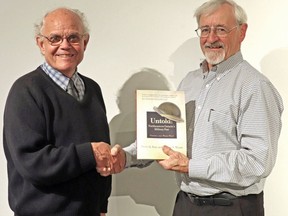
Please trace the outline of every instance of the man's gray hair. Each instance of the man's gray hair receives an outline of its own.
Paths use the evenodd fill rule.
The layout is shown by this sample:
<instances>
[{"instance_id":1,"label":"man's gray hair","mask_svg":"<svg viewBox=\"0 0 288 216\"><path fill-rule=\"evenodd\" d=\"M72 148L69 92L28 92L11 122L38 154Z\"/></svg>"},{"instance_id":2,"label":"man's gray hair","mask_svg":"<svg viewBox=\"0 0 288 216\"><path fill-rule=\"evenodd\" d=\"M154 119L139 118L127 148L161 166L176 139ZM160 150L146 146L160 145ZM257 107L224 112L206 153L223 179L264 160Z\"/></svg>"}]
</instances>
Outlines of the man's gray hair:
<instances>
[{"instance_id":1,"label":"man's gray hair","mask_svg":"<svg viewBox=\"0 0 288 216\"><path fill-rule=\"evenodd\" d=\"M64 9L73 13L77 16L78 16L83 26L84 32L84 34L89 34L89 28L88 23L86 17L84 13L77 9L73 9L65 7L60 7L62 8L57 8L50 11L45 14L40 23L34 25L35 31L35 36L37 36L41 34L43 29L44 23L45 18L52 12L53 12L59 9Z\"/></svg>"},{"instance_id":2,"label":"man's gray hair","mask_svg":"<svg viewBox=\"0 0 288 216\"><path fill-rule=\"evenodd\" d=\"M208 15L212 13L216 10L222 5L224 4L228 4L232 6L234 9L235 17L238 25L245 23L247 23L247 15L243 8L237 4L237 3L232 0L210 0L201 5L195 12L194 17L196 17L197 21L197 23L199 26L200 18L203 14Z\"/></svg>"}]
</instances>

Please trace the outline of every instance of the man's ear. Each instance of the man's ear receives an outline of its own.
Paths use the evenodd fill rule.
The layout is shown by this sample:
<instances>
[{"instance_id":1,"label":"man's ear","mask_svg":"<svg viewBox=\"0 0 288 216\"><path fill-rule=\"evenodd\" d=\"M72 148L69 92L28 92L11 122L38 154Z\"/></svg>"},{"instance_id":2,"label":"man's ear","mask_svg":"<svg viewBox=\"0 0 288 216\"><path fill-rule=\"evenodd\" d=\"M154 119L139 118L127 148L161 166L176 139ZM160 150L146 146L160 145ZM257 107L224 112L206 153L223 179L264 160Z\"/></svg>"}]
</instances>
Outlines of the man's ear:
<instances>
[{"instance_id":1,"label":"man's ear","mask_svg":"<svg viewBox=\"0 0 288 216\"><path fill-rule=\"evenodd\" d=\"M85 34L84 43L84 50L86 50L87 45L89 41L90 36L88 33L86 36Z\"/></svg>"},{"instance_id":2,"label":"man's ear","mask_svg":"<svg viewBox=\"0 0 288 216\"><path fill-rule=\"evenodd\" d=\"M245 39L246 33L248 26L248 25L249 24L245 23L241 25L240 28L240 40L241 42Z\"/></svg>"},{"instance_id":3,"label":"man's ear","mask_svg":"<svg viewBox=\"0 0 288 216\"><path fill-rule=\"evenodd\" d=\"M44 41L42 37L40 36L36 36L35 40L36 38L36 43L40 50L40 51L44 56L45 52Z\"/></svg>"}]
</instances>

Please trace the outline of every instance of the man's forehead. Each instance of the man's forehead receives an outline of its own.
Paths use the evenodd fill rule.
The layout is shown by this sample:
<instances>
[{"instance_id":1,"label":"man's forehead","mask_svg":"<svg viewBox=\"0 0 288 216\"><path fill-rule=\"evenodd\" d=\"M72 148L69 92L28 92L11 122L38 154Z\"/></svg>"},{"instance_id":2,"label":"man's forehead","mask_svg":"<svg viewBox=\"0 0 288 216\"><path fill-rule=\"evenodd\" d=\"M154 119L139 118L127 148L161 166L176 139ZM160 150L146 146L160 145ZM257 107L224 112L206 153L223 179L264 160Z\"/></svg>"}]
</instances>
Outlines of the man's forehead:
<instances>
[{"instance_id":1,"label":"man's forehead","mask_svg":"<svg viewBox=\"0 0 288 216\"><path fill-rule=\"evenodd\" d=\"M236 19L233 11L231 7L219 7L219 8L215 10L208 13L202 14L199 21L200 25L210 23L216 25L223 25L236 22Z\"/></svg>"},{"instance_id":2,"label":"man's forehead","mask_svg":"<svg viewBox=\"0 0 288 216\"><path fill-rule=\"evenodd\" d=\"M43 30L45 30L45 29L50 31L53 30L57 30L62 31L60 30L82 31L83 29L83 25L79 17L74 13L70 11L66 10L56 10L58 11L54 11L47 15L44 20Z\"/></svg>"}]
</instances>

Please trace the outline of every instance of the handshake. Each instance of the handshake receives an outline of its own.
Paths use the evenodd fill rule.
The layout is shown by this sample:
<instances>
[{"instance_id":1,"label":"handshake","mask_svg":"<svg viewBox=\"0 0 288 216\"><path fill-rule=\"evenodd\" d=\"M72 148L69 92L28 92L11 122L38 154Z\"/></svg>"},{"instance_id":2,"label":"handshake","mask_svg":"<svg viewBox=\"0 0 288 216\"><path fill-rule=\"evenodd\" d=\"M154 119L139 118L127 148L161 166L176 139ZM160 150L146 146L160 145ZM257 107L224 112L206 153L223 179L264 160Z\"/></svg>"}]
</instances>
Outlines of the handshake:
<instances>
[{"instance_id":1,"label":"handshake","mask_svg":"<svg viewBox=\"0 0 288 216\"><path fill-rule=\"evenodd\" d=\"M96 163L96 169L98 173L102 176L110 176L108 175L119 173L124 170L126 162L126 155L124 151L120 145L116 144L116 145L112 147L108 144L104 142L92 142L91 144L94 156Z\"/></svg>"},{"instance_id":2,"label":"handshake","mask_svg":"<svg viewBox=\"0 0 288 216\"><path fill-rule=\"evenodd\" d=\"M94 155L96 162L96 169L98 173L103 176L107 176L113 174L119 173L123 171L125 167L126 163L126 153L119 144L117 144L111 148L111 146L104 142L95 142L91 143ZM173 150L167 146L163 146L162 149L164 153L168 156L167 159L157 160L158 164L164 169L178 172L183 173L188 173L189 162L189 158L185 155L179 152Z\"/></svg>"}]
</instances>

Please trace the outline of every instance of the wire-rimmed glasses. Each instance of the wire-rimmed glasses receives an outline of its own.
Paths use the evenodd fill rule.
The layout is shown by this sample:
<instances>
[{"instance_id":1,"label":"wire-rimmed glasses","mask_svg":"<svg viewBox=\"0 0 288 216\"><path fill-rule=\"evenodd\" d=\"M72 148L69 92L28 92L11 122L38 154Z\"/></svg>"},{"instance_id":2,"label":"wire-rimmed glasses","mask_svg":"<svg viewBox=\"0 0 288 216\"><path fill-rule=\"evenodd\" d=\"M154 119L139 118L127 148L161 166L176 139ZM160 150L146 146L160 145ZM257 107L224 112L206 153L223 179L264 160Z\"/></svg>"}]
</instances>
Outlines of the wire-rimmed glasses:
<instances>
[{"instance_id":1,"label":"wire-rimmed glasses","mask_svg":"<svg viewBox=\"0 0 288 216\"><path fill-rule=\"evenodd\" d=\"M49 36L47 36L40 34L41 37L43 37L48 40L49 44L53 46L59 46L63 41L65 39L71 44L80 44L81 40L84 35L78 34L79 33L75 33L67 36L63 37L59 35L54 34Z\"/></svg>"},{"instance_id":2,"label":"wire-rimmed glasses","mask_svg":"<svg viewBox=\"0 0 288 216\"><path fill-rule=\"evenodd\" d=\"M219 37L226 37L231 31L239 26L240 25L237 25L229 29L226 29L228 28L222 26L210 27L208 26L200 27L197 29L195 31L199 37L204 38L208 37L211 32L211 31Z\"/></svg>"}]
</instances>

